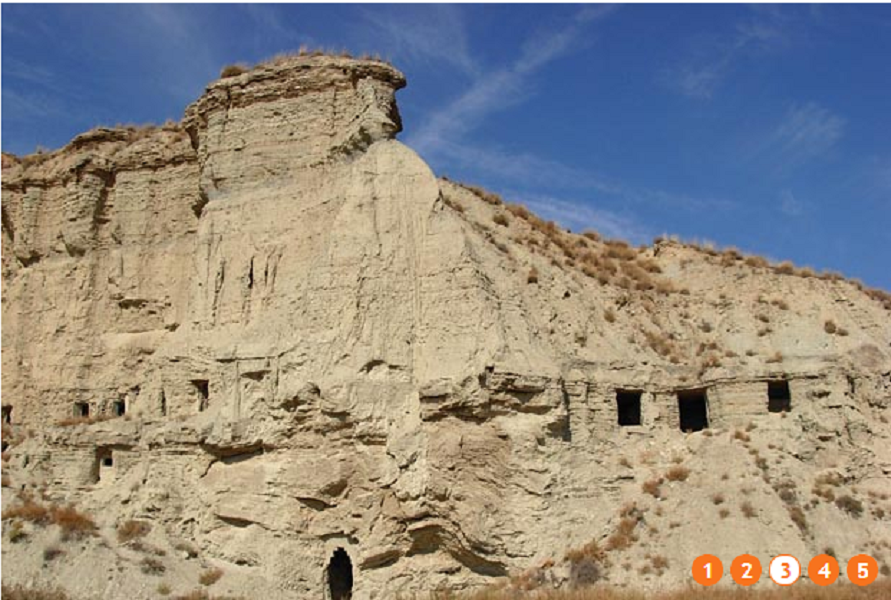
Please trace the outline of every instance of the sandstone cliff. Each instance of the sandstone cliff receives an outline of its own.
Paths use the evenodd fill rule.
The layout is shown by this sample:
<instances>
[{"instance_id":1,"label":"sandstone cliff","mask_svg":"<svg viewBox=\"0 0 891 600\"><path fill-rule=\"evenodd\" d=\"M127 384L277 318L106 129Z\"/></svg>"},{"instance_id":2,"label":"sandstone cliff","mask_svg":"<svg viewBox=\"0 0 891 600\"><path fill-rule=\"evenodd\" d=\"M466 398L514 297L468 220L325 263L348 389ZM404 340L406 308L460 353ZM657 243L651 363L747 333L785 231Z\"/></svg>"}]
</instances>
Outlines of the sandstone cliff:
<instances>
[{"instance_id":1,"label":"sandstone cliff","mask_svg":"<svg viewBox=\"0 0 891 600\"><path fill-rule=\"evenodd\" d=\"M571 586L600 581L664 589L686 582L693 557L709 551L728 562L738 554L811 556L831 547L842 560L863 550L891 560L891 481L891 300L843 279L664 240L644 248L567 232L481 190L437 178L416 154L394 138L401 128L394 93L405 84L402 74L383 62L295 56L216 81L187 110L182 123L152 129L95 129L46 157L2 157L3 344L4 509L21 503L21 494L38 489L47 503L75 503L100 529L50 562L41 553L59 532L26 522L24 543L3 540L4 580L62 582L76 597L155 598L159 582L183 592L197 586L197 573L218 566L225 574L212 589L254 597L311 598L338 596L349 575L356 600L477 587L507 580ZM148 523L163 571L145 570L146 546L118 542L113 530L131 520ZM607 553L573 552L595 540Z\"/></svg>"}]
</instances>

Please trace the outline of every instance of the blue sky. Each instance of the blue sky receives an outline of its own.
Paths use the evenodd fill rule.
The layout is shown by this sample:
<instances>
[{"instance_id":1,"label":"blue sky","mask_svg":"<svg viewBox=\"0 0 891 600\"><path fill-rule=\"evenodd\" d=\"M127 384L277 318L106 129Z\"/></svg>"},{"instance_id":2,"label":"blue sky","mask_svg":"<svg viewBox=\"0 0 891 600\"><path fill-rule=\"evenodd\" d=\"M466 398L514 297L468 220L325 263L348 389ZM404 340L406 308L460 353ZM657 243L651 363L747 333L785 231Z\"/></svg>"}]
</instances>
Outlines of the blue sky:
<instances>
[{"instance_id":1,"label":"blue sky","mask_svg":"<svg viewBox=\"0 0 891 600\"><path fill-rule=\"evenodd\" d=\"M575 230L592 227L607 235L645 242L662 233L670 233L839 272L891 290L891 6L887 5L586 5L2 5L2 149L19 154L63 145L76 134L99 124L160 122L180 119L184 109L229 62L253 62L305 45L381 54L406 73L409 85L397 95L405 127L399 138L421 154L437 174L485 186Z\"/></svg>"}]
</instances>

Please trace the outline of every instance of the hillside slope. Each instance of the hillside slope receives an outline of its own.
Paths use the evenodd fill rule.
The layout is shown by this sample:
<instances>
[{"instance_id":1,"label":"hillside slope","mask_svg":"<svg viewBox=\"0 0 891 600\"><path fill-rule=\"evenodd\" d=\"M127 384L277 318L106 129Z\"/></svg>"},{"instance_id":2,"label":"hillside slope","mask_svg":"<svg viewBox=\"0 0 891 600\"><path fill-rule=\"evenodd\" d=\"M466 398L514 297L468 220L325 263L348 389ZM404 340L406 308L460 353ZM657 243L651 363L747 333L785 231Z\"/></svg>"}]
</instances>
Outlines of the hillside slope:
<instances>
[{"instance_id":1,"label":"hillside slope","mask_svg":"<svg viewBox=\"0 0 891 600\"><path fill-rule=\"evenodd\" d=\"M277 598L338 597L349 586L355 600L484 587L491 584L581 586L596 582L665 590L686 584L693 557L712 552L728 564L737 554L812 556L831 549L841 561L863 551L891 561L891 297L840 278L665 240L643 248L563 230L482 190L437 178L415 153L395 139L401 125L394 97L405 82L398 70L377 61L299 56L274 61L211 83L178 124L146 129L96 129L46 157L3 157L3 237L4 583L60 583L76 597L155 598L164 590L185 594L212 568L222 570L213 592ZM54 509L71 503L97 527Z\"/></svg>"}]
</instances>

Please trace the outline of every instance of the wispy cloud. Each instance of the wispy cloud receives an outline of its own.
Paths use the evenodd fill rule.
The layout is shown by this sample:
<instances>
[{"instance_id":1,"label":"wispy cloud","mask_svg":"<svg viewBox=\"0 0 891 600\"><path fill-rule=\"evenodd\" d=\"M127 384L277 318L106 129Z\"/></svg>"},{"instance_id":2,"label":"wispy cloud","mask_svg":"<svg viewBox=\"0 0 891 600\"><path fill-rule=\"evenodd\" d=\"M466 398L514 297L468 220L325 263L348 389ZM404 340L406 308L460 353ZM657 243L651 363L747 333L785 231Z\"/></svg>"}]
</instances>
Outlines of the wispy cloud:
<instances>
[{"instance_id":1,"label":"wispy cloud","mask_svg":"<svg viewBox=\"0 0 891 600\"><path fill-rule=\"evenodd\" d=\"M396 11L378 6L369 8L363 12L364 19L377 30L376 45L382 44L390 57L406 63L420 63L426 66L434 62L447 63L472 76L479 76L480 69L470 50L466 25L462 9L453 5L428 5L420 6L400 5Z\"/></svg>"},{"instance_id":2,"label":"wispy cloud","mask_svg":"<svg viewBox=\"0 0 891 600\"><path fill-rule=\"evenodd\" d=\"M429 116L427 122L405 141L423 154L433 155L449 142L458 141L488 115L524 100L524 94L529 78L543 67L571 51L584 35L587 25L610 14L615 8L611 6L595 6L580 10L562 29L542 33L527 41L519 57L510 66L478 76L470 88L455 100Z\"/></svg>"},{"instance_id":3,"label":"wispy cloud","mask_svg":"<svg viewBox=\"0 0 891 600\"><path fill-rule=\"evenodd\" d=\"M565 199L547 195L526 195L515 191L511 196L530 208L545 219L554 220L575 231L593 229L608 237L622 238L637 244L646 242L653 238L652 232L630 215L599 208L595 208L583 202L573 199Z\"/></svg>"},{"instance_id":4,"label":"wispy cloud","mask_svg":"<svg viewBox=\"0 0 891 600\"><path fill-rule=\"evenodd\" d=\"M794 105L789 108L781 121L767 139L764 149L780 161L783 167L795 167L832 149L844 135L846 124L846 119L813 102L809 102L803 105Z\"/></svg>"},{"instance_id":5,"label":"wispy cloud","mask_svg":"<svg viewBox=\"0 0 891 600\"><path fill-rule=\"evenodd\" d=\"M784 42L786 38L786 14L779 10L756 9L754 15L749 19L737 23L732 33L723 37L711 38L700 46L698 56L684 61L663 71L661 75L664 82L677 91L692 98L710 99L738 61L756 51L763 51L774 47Z\"/></svg>"},{"instance_id":6,"label":"wispy cloud","mask_svg":"<svg viewBox=\"0 0 891 600\"><path fill-rule=\"evenodd\" d=\"M788 190L783 190L780 194L780 210L786 215L792 217L798 217L804 214L805 208L804 203L796 198L792 191Z\"/></svg>"}]
</instances>

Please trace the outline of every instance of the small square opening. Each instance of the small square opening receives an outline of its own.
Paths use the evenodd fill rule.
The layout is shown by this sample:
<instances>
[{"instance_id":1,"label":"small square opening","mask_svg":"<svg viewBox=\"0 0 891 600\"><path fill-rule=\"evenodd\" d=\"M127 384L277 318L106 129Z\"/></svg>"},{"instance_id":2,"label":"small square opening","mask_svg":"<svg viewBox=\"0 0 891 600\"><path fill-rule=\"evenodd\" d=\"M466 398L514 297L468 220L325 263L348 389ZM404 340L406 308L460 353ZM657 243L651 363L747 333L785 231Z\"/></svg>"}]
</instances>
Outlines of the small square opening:
<instances>
[{"instance_id":1,"label":"small square opening","mask_svg":"<svg viewBox=\"0 0 891 600\"><path fill-rule=\"evenodd\" d=\"M784 380L768 381L768 411L772 413L779 413L791 411L791 395L789 382Z\"/></svg>"},{"instance_id":2,"label":"small square opening","mask_svg":"<svg viewBox=\"0 0 891 600\"><path fill-rule=\"evenodd\" d=\"M89 403L85 402L76 402L74 405L74 417L83 417L85 418L90 416L90 407Z\"/></svg>"},{"instance_id":3,"label":"small square opening","mask_svg":"<svg viewBox=\"0 0 891 600\"><path fill-rule=\"evenodd\" d=\"M677 392L678 399L680 422L680 429L685 432L692 432L704 430L709 427L707 393L703 388L698 390L688 390Z\"/></svg>"},{"instance_id":4,"label":"small square opening","mask_svg":"<svg viewBox=\"0 0 891 600\"><path fill-rule=\"evenodd\" d=\"M642 392L633 390L617 390L616 396L618 423L621 426L637 426L641 425L641 402Z\"/></svg>"}]
</instances>

